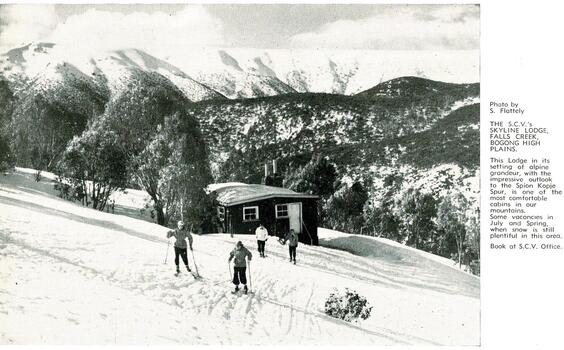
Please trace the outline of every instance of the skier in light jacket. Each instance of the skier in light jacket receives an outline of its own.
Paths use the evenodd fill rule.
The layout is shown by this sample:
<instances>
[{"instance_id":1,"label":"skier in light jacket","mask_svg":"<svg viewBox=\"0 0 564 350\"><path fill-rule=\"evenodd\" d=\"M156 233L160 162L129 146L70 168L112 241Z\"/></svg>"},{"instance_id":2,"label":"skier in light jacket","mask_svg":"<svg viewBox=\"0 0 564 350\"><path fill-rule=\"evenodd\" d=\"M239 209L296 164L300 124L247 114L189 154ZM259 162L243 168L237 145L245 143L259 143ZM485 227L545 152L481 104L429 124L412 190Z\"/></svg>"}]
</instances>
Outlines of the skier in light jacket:
<instances>
[{"instance_id":1,"label":"skier in light jacket","mask_svg":"<svg viewBox=\"0 0 564 350\"><path fill-rule=\"evenodd\" d=\"M240 282L244 286L243 290L246 295L248 290L247 286L246 273L246 265L247 267L246 259L251 262L252 256L250 251L245 247L243 245L241 241L238 241L234 249L230 253L228 261L230 264L233 259L234 263L233 283L235 287L234 293L238 292Z\"/></svg>"},{"instance_id":2,"label":"skier in light jacket","mask_svg":"<svg viewBox=\"0 0 564 350\"><path fill-rule=\"evenodd\" d=\"M289 242L289 248L290 262L294 261L292 262L296 265L296 252L298 244L298 235L293 228L286 235L284 239L284 243Z\"/></svg>"},{"instance_id":3,"label":"skier in light jacket","mask_svg":"<svg viewBox=\"0 0 564 350\"><path fill-rule=\"evenodd\" d=\"M255 235L257 240L259 255L260 253L260 257L264 258L265 256L265 244L268 239L269 233L268 235L268 230L264 227L262 223L261 223L257 229L255 231Z\"/></svg>"},{"instance_id":4,"label":"skier in light jacket","mask_svg":"<svg viewBox=\"0 0 564 350\"><path fill-rule=\"evenodd\" d=\"M190 250L194 250L192 249L193 239L191 233L186 229L183 221L179 221L177 224L178 229L172 230L167 232L167 238L174 237L176 240L174 245L175 255L176 274L178 275L180 273L179 264L179 257L181 257L186 267L188 272L191 272L188 261L187 252L187 247L189 246ZM186 239L188 239L189 245L187 245Z\"/></svg>"}]
</instances>

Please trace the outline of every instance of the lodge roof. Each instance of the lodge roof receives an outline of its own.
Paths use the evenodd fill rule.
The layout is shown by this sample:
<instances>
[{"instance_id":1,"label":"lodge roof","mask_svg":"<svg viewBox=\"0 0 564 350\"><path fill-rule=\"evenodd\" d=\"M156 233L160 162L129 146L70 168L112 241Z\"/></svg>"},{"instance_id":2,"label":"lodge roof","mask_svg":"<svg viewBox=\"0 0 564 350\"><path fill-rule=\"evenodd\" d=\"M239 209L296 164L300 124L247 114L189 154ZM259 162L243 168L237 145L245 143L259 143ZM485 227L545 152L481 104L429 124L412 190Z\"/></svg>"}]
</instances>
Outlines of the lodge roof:
<instances>
[{"instance_id":1,"label":"lodge roof","mask_svg":"<svg viewBox=\"0 0 564 350\"><path fill-rule=\"evenodd\" d=\"M315 195L300 193L284 188L255 184L233 183L222 183L218 184L210 184L207 188L207 193L214 192L217 194L217 200L221 205L230 206L260 200L279 197L286 198L305 198L318 199L319 197Z\"/></svg>"}]
</instances>

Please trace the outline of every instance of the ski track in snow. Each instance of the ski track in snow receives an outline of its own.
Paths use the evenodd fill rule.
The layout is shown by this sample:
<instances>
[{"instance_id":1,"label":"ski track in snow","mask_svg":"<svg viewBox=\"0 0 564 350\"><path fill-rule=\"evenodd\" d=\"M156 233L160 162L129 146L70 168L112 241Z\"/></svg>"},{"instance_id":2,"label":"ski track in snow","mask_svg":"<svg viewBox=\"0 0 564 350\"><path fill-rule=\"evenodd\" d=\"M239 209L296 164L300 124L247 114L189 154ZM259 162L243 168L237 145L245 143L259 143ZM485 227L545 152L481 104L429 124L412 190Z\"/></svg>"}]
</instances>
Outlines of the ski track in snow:
<instances>
[{"instance_id":1,"label":"ski track in snow","mask_svg":"<svg viewBox=\"0 0 564 350\"><path fill-rule=\"evenodd\" d=\"M2 258L0 293L0 344L211 344L237 345L250 344L325 344L329 345L364 344L388 345L397 344L479 344L479 279L424 258L402 259L395 257L374 258L357 256L343 251L320 247L298 246L297 266L288 262L287 249L271 238L266 245L267 258L260 259L253 236L216 235L194 236L194 253L201 279L195 279L183 268L180 276L174 277L174 253L171 245L166 266L164 260L167 249L166 228L128 217L99 212L56 198L50 181L34 182L31 174L16 172L0 177L0 254ZM352 288L366 296L374 307L372 317L360 324L351 324L328 317L323 312L324 303L332 288ZM237 240L242 240L251 251L252 293L240 296L231 294L227 256ZM193 255L189 253L190 267L194 268Z\"/></svg>"}]
</instances>

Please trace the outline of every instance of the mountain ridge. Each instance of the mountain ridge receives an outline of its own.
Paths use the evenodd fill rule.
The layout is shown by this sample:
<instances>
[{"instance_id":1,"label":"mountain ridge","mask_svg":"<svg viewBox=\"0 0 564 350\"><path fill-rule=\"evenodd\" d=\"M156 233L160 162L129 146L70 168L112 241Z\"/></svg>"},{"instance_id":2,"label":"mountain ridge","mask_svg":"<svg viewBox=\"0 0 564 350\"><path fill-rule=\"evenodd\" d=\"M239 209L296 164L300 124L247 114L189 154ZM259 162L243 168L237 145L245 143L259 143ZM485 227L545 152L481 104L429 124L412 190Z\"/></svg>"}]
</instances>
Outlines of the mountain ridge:
<instances>
[{"instance_id":1,"label":"mountain ridge","mask_svg":"<svg viewBox=\"0 0 564 350\"><path fill-rule=\"evenodd\" d=\"M174 81L190 100L197 102L201 100L226 97L231 98L248 98L296 92L320 92L353 95L370 88L381 82L399 77L413 75L446 82L474 81L478 79L477 55L473 54L468 58L467 52L404 52L351 50L347 51L331 50L317 50L313 55L311 51L299 50L218 48L193 50L186 52L181 51L173 57L158 58L150 53L139 49L117 50L95 54L67 51L53 43L39 42L13 49L0 56L0 73L12 80L31 78L43 69L50 62L71 63L88 76L97 70L108 78L117 72L105 72L103 63L110 59L123 68L129 66L159 73Z\"/></svg>"},{"instance_id":2,"label":"mountain ridge","mask_svg":"<svg viewBox=\"0 0 564 350\"><path fill-rule=\"evenodd\" d=\"M261 182L264 163L278 158L280 170L290 173L304 166L316 156L328 157L337 167L342 182L365 181L368 174L377 179L383 173L404 167L414 180L418 171L431 174L439 167L460 179L474 176L477 169L479 110L480 83L459 84L428 79L410 75L384 81L352 94L328 92L302 92L279 80L285 68L295 76L294 86L303 85L300 89L311 89L313 81L303 78L318 74L317 70L298 72L292 70L296 65L281 68L276 55L288 54L281 52L250 56L251 62L242 60L236 51L209 51L231 75L217 75L217 80L225 91L218 93L216 88L185 72L191 61L178 65L172 60L162 60L138 49L112 51L110 55L72 63L50 59L57 56L56 45L31 45L12 52L3 58L5 92L1 97L16 108L11 118L20 136L15 140L25 141L16 151L25 150L24 165L33 166L32 157L38 153L43 164L55 164L57 152L71 139L87 129L90 122L105 113L111 103L111 120L120 121L120 114L139 110L145 119L136 121L136 112L127 117L131 127L142 124L146 133L136 144L142 150L146 138L152 138L166 118L175 114L197 121L192 127L201 128L215 181ZM50 135L59 135L55 147L39 133L33 142L25 139L27 128L47 125ZM317 78L327 86L339 85L341 90L354 75L322 75ZM344 73L336 58L325 57L329 63L329 70ZM35 70L34 80L20 80L21 86L5 77L18 78ZM28 61L44 62L46 69L39 69L41 65L26 67ZM5 59L15 57L14 64L5 66ZM354 63L346 63L360 72L363 68ZM369 185L369 190L377 191L377 185ZM156 108L149 106L156 103L162 107ZM34 149L37 144L41 145L41 150Z\"/></svg>"}]
</instances>

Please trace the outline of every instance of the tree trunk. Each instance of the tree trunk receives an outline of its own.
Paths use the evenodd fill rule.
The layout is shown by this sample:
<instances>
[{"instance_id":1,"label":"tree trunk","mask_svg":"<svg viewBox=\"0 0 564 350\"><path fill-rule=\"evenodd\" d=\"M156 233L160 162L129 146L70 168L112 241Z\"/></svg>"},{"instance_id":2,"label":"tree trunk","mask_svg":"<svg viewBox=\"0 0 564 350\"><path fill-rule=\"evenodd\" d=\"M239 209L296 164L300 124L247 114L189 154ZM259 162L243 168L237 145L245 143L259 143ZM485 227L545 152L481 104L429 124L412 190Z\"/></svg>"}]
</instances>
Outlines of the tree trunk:
<instances>
[{"instance_id":1,"label":"tree trunk","mask_svg":"<svg viewBox=\"0 0 564 350\"><path fill-rule=\"evenodd\" d=\"M92 192L91 196L92 202L92 207L93 209L97 209L98 205L98 201L99 199L98 195L99 193L99 189L98 184L95 183L93 179L92 181Z\"/></svg>"},{"instance_id":2,"label":"tree trunk","mask_svg":"<svg viewBox=\"0 0 564 350\"><path fill-rule=\"evenodd\" d=\"M413 236L414 234L414 247L417 249L419 249L419 233L417 229L416 230L415 226L414 224L412 231Z\"/></svg>"},{"instance_id":3,"label":"tree trunk","mask_svg":"<svg viewBox=\"0 0 564 350\"><path fill-rule=\"evenodd\" d=\"M162 226L166 226L167 222L166 217L164 213L163 206L161 202L159 201L154 201L154 208L156 212L157 218L157 224Z\"/></svg>"},{"instance_id":4,"label":"tree trunk","mask_svg":"<svg viewBox=\"0 0 564 350\"><path fill-rule=\"evenodd\" d=\"M106 187L104 187L104 189L101 194L99 207L98 210L103 211L105 209L109 196L113 190L110 184Z\"/></svg>"},{"instance_id":5,"label":"tree trunk","mask_svg":"<svg viewBox=\"0 0 564 350\"><path fill-rule=\"evenodd\" d=\"M459 268L461 268L462 254L462 239L463 238L459 237L458 252L458 256Z\"/></svg>"},{"instance_id":6,"label":"tree trunk","mask_svg":"<svg viewBox=\"0 0 564 350\"><path fill-rule=\"evenodd\" d=\"M86 182L83 178L82 182L83 198L83 205L86 206L88 205L88 194L86 184Z\"/></svg>"}]
</instances>

